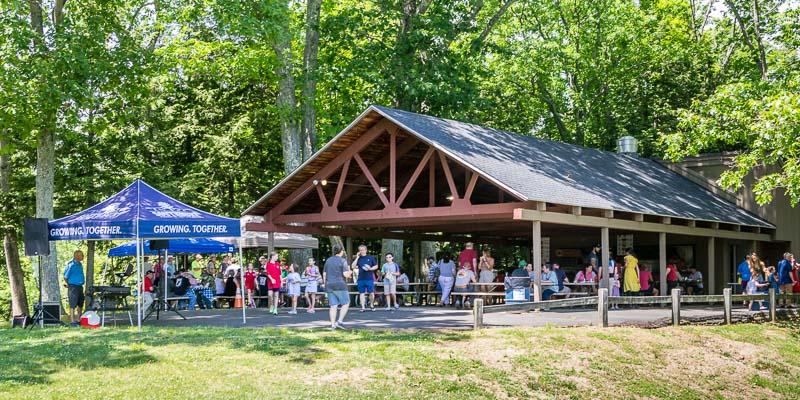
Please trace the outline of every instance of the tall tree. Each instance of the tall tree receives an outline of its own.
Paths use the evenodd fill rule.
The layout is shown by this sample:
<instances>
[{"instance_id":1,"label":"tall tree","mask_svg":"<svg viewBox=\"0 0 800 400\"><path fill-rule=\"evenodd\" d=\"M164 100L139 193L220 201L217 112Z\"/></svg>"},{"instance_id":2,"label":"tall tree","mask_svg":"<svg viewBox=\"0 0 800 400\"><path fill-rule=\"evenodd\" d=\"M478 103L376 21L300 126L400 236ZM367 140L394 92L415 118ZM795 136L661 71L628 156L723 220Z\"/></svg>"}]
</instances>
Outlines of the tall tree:
<instances>
[{"instance_id":1,"label":"tall tree","mask_svg":"<svg viewBox=\"0 0 800 400\"><path fill-rule=\"evenodd\" d=\"M9 178L11 174L10 151L5 134L0 133L0 194L3 200L2 212L3 216L2 220L5 222L2 227L4 256L10 285L12 310L12 315L28 315L29 311L26 289L24 283L24 273L21 267L19 257L19 252L17 242L18 232L13 224L8 219L12 204L10 197L11 193Z\"/></svg>"}]
</instances>

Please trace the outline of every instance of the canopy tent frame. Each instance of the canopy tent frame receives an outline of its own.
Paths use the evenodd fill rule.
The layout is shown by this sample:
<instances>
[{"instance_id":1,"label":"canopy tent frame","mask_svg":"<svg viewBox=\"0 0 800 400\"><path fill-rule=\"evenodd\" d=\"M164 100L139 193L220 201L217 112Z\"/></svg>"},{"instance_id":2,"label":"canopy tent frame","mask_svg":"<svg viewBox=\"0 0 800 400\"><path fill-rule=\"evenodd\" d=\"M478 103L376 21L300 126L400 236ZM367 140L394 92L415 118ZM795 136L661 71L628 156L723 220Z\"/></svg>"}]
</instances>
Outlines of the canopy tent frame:
<instances>
[{"instance_id":1,"label":"canopy tent frame","mask_svg":"<svg viewBox=\"0 0 800 400\"><path fill-rule=\"evenodd\" d=\"M165 240L198 237L237 237L241 241L241 231L238 219L222 217L194 208L168 196L148 185L140 179L136 179L131 185L94 206L74 214L49 222L49 240L77 240L94 241L118 239L134 239L136 243L137 307L137 330L141 333L142 315L142 259L144 240ZM142 218L142 190L148 192L146 211L148 218ZM245 295L242 289L242 323L246 325ZM130 198L135 193L136 208L133 213L130 206ZM239 255L241 260L241 243L239 244Z\"/></svg>"}]
</instances>

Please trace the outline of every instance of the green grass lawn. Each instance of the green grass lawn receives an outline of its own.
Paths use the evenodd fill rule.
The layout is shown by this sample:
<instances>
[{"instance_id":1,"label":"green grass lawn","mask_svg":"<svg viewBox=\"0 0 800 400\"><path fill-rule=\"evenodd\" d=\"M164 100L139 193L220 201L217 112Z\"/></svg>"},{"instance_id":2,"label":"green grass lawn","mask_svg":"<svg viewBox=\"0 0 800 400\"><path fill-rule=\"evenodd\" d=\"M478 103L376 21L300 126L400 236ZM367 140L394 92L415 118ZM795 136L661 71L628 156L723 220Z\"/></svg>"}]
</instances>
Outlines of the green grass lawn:
<instances>
[{"instance_id":1,"label":"green grass lawn","mask_svg":"<svg viewBox=\"0 0 800 400\"><path fill-rule=\"evenodd\" d=\"M558 328L488 329L480 332L440 333L349 331L304 331L242 328L145 328L141 335L134 330L113 328L96 330L53 328L30 331L0 329L0 398L104 399L109 398L143 399L382 398L672 398L732 398L797 399L800 392L800 327L785 323L781 325L739 325L727 327L688 327L647 330L632 328Z\"/></svg>"}]
</instances>

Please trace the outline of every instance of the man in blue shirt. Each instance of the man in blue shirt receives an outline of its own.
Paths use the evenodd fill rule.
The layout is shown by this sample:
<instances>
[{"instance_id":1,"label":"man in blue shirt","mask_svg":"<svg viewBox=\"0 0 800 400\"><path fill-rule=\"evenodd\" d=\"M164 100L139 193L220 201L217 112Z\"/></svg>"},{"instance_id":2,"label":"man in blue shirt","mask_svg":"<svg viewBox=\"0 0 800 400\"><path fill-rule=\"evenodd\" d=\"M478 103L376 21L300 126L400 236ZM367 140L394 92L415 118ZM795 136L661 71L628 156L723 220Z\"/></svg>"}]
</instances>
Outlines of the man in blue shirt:
<instances>
[{"instance_id":1,"label":"man in blue shirt","mask_svg":"<svg viewBox=\"0 0 800 400\"><path fill-rule=\"evenodd\" d=\"M546 263L542 268L541 278L542 288L542 300L550 300L551 295L558 292L558 279L555 273L550 270L550 266Z\"/></svg>"},{"instance_id":2,"label":"man in blue shirt","mask_svg":"<svg viewBox=\"0 0 800 400\"><path fill-rule=\"evenodd\" d=\"M367 254L367 246L362 244L358 248L358 253L350 268L358 270L357 286L361 308L361 312L365 312L365 293L369 294L371 310L375 311L374 277L374 273L378 268L378 263L374 256Z\"/></svg>"},{"instance_id":3,"label":"man in blue shirt","mask_svg":"<svg viewBox=\"0 0 800 400\"><path fill-rule=\"evenodd\" d=\"M63 277L65 283L64 285L68 290L68 298L70 310L70 316L71 326L79 326L79 322L76 320L75 311L77 311L78 320L82 314L83 304L85 300L83 288L85 281L83 267L81 263L84 257L82 250L76 250L73 254L73 259L66 264Z\"/></svg>"},{"instance_id":4,"label":"man in blue shirt","mask_svg":"<svg viewBox=\"0 0 800 400\"><path fill-rule=\"evenodd\" d=\"M794 278L791 273L793 266L794 257L791 253L787 252L782 256L785 258L778 263L778 283L780 286L780 292L787 294L791 294L793 290ZM793 308L790 298L784 296L784 307L789 308Z\"/></svg>"},{"instance_id":5,"label":"man in blue shirt","mask_svg":"<svg viewBox=\"0 0 800 400\"><path fill-rule=\"evenodd\" d=\"M747 285L751 278L750 264L751 260L751 254L747 254L745 260L738 265L737 271L737 275L739 276L742 289L742 293L746 293L746 289Z\"/></svg>"}]
</instances>

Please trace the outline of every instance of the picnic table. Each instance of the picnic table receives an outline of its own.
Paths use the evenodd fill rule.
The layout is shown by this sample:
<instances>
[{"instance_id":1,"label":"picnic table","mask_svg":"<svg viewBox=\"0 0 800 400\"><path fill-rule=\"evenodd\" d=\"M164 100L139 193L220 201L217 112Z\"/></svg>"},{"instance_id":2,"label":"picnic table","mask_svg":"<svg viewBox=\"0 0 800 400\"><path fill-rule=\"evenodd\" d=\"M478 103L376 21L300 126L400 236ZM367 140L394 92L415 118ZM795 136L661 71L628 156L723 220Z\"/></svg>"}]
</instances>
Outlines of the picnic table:
<instances>
[{"instance_id":1,"label":"picnic table","mask_svg":"<svg viewBox=\"0 0 800 400\"><path fill-rule=\"evenodd\" d=\"M573 289L573 293L592 293L596 292L598 284L595 282L582 282L580 283L572 282L570 283L565 283L564 285Z\"/></svg>"}]
</instances>

